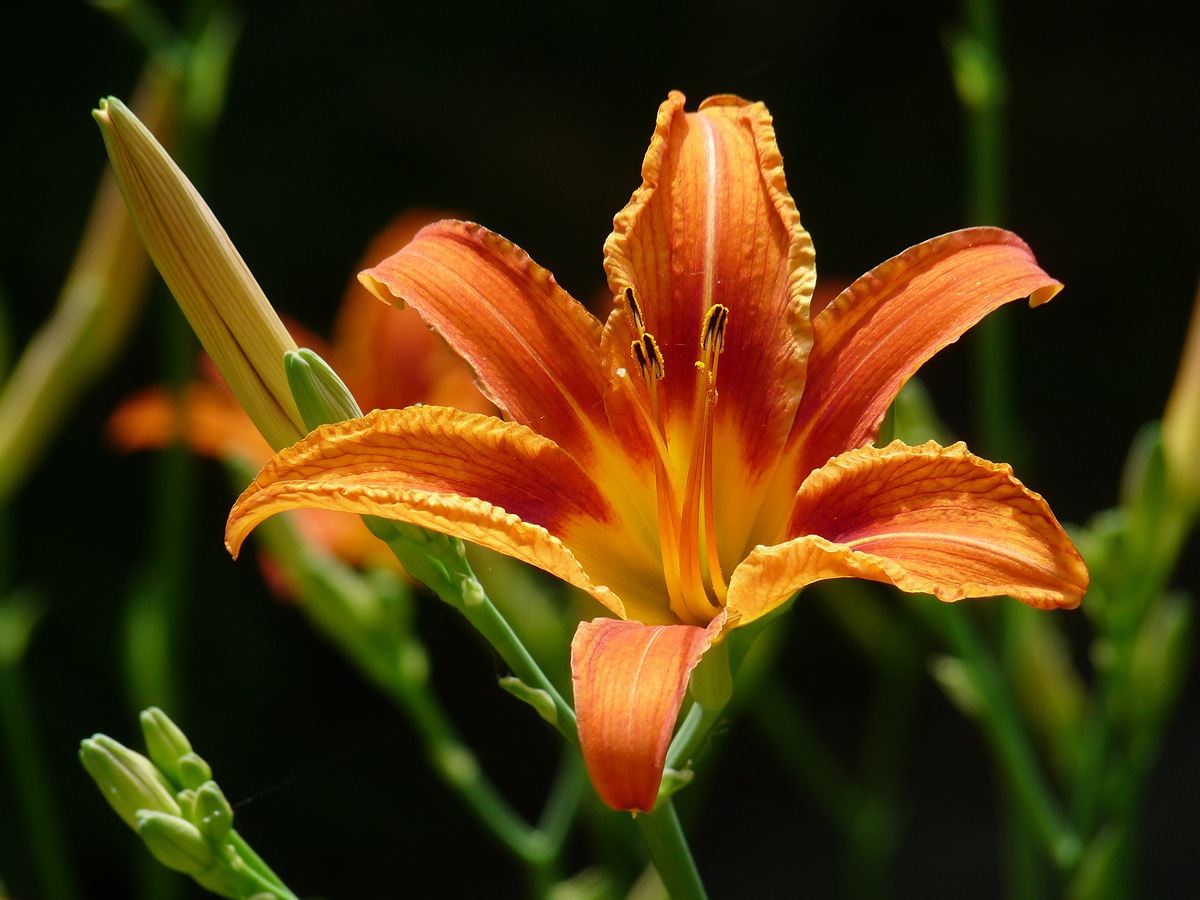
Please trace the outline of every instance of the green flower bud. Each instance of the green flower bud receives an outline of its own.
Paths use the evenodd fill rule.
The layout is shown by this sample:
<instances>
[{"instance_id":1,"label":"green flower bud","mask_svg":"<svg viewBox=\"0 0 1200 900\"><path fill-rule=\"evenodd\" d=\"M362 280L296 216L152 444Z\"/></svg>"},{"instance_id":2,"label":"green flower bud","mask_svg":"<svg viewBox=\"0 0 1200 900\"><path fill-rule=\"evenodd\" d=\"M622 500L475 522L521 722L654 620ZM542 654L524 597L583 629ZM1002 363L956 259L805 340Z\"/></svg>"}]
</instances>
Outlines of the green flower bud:
<instances>
[{"instance_id":1,"label":"green flower bud","mask_svg":"<svg viewBox=\"0 0 1200 900\"><path fill-rule=\"evenodd\" d=\"M179 791L176 795L176 799L179 804L181 812L181 817L189 821L195 821L196 791L191 789L186 789Z\"/></svg>"},{"instance_id":2,"label":"green flower bud","mask_svg":"<svg viewBox=\"0 0 1200 900\"><path fill-rule=\"evenodd\" d=\"M284 355L284 363L289 385L306 427L311 430L325 424L330 424L362 416L362 412L352 394L331 367L315 352L306 347L296 351L287 351Z\"/></svg>"},{"instance_id":3,"label":"green flower bud","mask_svg":"<svg viewBox=\"0 0 1200 900\"><path fill-rule=\"evenodd\" d=\"M480 774L478 763L473 753L467 748L455 742L449 742L437 748L434 752L432 761L447 782L460 788L465 788L477 782Z\"/></svg>"},{"instance_id":4,"label":"green flower bud","mask_svg":"<svg viewBox=\"0 0 1200 900\"><path fill-rule=\"evenodd\" d=\"M547 722L553 725L557 725L558 713L553 699L547 691L541 689L533 688L514 676L507 676L499 679L500 686L509 693L533 707L536 712Z\"/></svg>"},{"instance_id":5,"label":"green flower bud","mask_svg":"<svg viewBox=\"0 0 1200 900\"><path fill-rule=\"evenodd\" d=\"M81 743L80 758L84 767L114 810L131 828L138 829L137 814L142 811L151 811L177 817L181 810L172 793L171 785L150 760L103 734L97 734Z\"/></svg>"},{"instance_id":6,"label":"green flower bud","mask_svg":"<svg viewBox=\"0 0 1200 900\"><path fill-rule=\"evenodd\" d=\"M212 781L208 781L197 790L192 820L213 844L220 844L225 841L232 827L233 810L218 785Z\"/></svg>"},{"instance_id":7,"label":"green flower bud","mask_svg":"<svg viewBox=\"0 0 1200 900\"><path fill-rule=\"evenodd\" d=\"M1193 515L1200 505L1200 290L1198 290L1182 357L1162 421L1162 436L1163 448L1172 485L1178 497Z\"/></svg>"},{"instance_id":8,"label":"green flower bud","mask_svg":"<svg viewBox=\"0 0 1200 900\"><path fill-rule=\"evenodd\" d=\"M184 787L180 772L179 759L185 755L192 752L192 748L186 736L164 712L154 706L143 711L140 715L140 721L149 757L174 785L177 790Z\"/></svg>"},{"instance_id":9,"label":"green flower bud","mask_svg":"<svg viewBox=\"0 0 1200 900\"><path fill-rule=\"evenodd\" d=\"M194 752L189 752L179 758L179 768L181 783L185 788L197 789L212 778L211 768L204 759Z\"/></svg>"},{"instance_id":10,"label":"green flower bud","mask_svg":"<svg viewBox=\"0 0 1200 900\"><path fill-rule=\"evenodd\" d=\"M157 860L169 868L194 876L207 872L217 860L213 849L196 826L179 817L153 811L144 810L137 813L136 828L147 847Z\"/></svg>"},{"instance_id":11,"label":"green flower bud","mask_svg":"<svg viewBox=\"0 0 1200 900\"><path fill-rule=\"evenodd\" d=\"M403 643L398 650L399 671L404 680L409 684L417 686L423 686L429 681L430 665L428 656L422 645L415 641L408 640ZM507 688L505 682L510 679L501 678L501 684Z\"/></svg>"},{"instance_id":12,"label":"green flower bud","mask_svg":"<svg viewBox=\"0 0 1200 900\"><path fill-rule=\"evenodd\" d=\"M660 784L656 803L666 799L685 787L693 780L694 772L690 767L678 770L665 767Z\"/></svg>"},{"instance_id":13,"label":"green flower bud","mask_svg":"<svg viewBox=\"0 0 1200 900\"><path fill-rule=\"evenodd\" d=\"M689 689L694 700L706 709L715 712L723 709L732 695L732 680L727 642L721 640L707 650L692 671L689 683Z\"/></svg>"},{"instance_id":14,"label":"green flower bud","mask_svg":"<svg viewBox=\"0 0 1200 900\"><path fill-rule=\"evenodd\" d=\"M935 655L930 662L930 673L939 684L948 698L961 712L972 718L977 718L984 705L971 673L961 659L946 655Z\"/></svg>"}]
</instances>

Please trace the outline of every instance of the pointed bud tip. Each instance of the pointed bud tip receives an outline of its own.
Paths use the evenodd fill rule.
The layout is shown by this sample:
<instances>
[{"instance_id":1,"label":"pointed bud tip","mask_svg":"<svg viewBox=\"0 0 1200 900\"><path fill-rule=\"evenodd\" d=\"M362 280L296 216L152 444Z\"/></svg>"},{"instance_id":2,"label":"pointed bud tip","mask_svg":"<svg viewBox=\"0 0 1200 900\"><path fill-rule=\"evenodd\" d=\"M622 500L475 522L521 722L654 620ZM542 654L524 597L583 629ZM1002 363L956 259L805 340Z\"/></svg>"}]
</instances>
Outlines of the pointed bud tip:
<instances>
[{"instance_id":1,"label":"pointed bud tip","mask_svg":"<svg viewBox=\"0 0 1200 900\"><path fill-rule=\"evenodd\" d=\"M361 410L352 394L331 367L315 352L307 348L284 352L285 371L293 398L308 429L313 430L322 425L335 423L362 416Z\"/></svg>"},{"instance_id":2,"label":"pointed bud tip","mask_svg":"<svg viewBox=\"0 0 1200 900\"><path fill-rule=\"evenodd\" d=\"M113 123L113 112L119 112L128 113L128 109L119 98L112 95L100 98L97 108L93 109L92 115L95 120L103 125L111 126Z\"/></svg>"}]
</instances>

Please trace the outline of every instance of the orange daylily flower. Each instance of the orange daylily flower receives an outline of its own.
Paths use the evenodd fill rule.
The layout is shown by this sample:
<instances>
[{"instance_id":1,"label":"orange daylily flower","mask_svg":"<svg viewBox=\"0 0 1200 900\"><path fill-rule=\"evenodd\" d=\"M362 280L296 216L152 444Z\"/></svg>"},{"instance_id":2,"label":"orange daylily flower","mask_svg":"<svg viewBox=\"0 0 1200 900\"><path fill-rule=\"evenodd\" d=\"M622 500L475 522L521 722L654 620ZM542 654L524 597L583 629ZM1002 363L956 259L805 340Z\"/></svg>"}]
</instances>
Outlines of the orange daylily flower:
<instances>
[{"instance_id":1,"label":"orange daylily flower","mask_svg":"<svg viewBox=\"0 0 1200 900\"><path fill-rule=\"evenodd\" d=\"M316 350L335 367L363 409L401 407L424 401L481 413L495 411L472 383L470 374L458 358L412 314L400 314L381 303L355 279L348 287L335 321L332 347L295 325L288 327L298 344ZM273 450L225 384L207 357L202 365L203 379L187 384L178 403L163 386L148 387L120 405L108 422L109 438L123 451L162 448L181 438L193 452L225 461L239 460L258 469L272 457ZM302 510L293 522L308 542L322 547L352 565L400 568L393 554L369 532L359 517L320 510ZM400 215L370 243L361 265L368 265L403 248L422 227L442 217L431 210L413 210Z\"/></svg>"},{"instance_id":2,"label":"orange daylily flower","mask_svg":"<svg viewBox=\"0 0 1200 900\"><path fill-rule=\"evenodd\" d=\"M385 410L320 430L274 457L233 507L226 542L235 555L250 529L272 513L297 507L349 510L401 520L463 538L536 565L593 595L616 616L580 623L572 647L574 694L582 752L599 795L613 808L648 811L655 803L668 744L692 670L713 642L780 607L794 591L821 579L857 576L950 600L1005 593L1042 608L1077 606L1088 582L1086 567L1041 497L1021 486L1008 467L976 458L963 445L871 446L891 399L924 361L1002 303L1027 296L1037 306L1061 290L1018 237L992 227L960 231L917 245L858 279L816 315L809 316L815 277L813 249L788 192L769 114L763 105L721 95L685 114L683 95L673 92L661 108L637 189L605 245L605 269L616 306L602 325L515 245L475 224L447 220L426 227L406 248L359 276L380 298L411 307L473 367L478 383L507 419L432 407Z\"/></svg>"}]
</instances>

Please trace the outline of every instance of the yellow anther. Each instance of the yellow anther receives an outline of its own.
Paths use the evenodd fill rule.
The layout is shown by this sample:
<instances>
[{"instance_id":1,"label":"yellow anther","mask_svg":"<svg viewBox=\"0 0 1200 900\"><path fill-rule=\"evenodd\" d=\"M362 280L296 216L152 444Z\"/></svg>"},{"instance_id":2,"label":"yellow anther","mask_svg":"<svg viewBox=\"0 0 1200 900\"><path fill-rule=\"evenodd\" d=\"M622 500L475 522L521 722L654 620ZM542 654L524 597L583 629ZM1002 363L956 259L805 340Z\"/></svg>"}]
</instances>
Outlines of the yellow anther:
<instances>
[{"instance_id":1,"label":"yellow anther","mask_svg":"<svg viewBox=\"0 0 1200 900\"><path fill-rule=\"evenodd\" d=\"M706 313L701 331L701 349L706 354L718 354L723 351L725 333L728 317L728 308L721 304L714 304Z\"/></svg>"},{"instance_id":2,"label":"yellow anther","mask_svg":"<svg viewBox=\"0 0 1200 900\"><path fill-rule=\"evenodd\" d=\"M661 380L665 375L665 363L662 355L653 336L647 333L642 336L642 342L645 354L652 368L654 376L657 380Z\"/></svg>"},{"instance_id":3,"label":"yellow anther","mask_svg":"<svg viewBox=\"0 0 1200 900\"><path fill-rule=\"evenodd\" d=\"M634 323L640 336L645 333L645 327L642 312L634 291L632 287L627 287L624 293L624 297L627 305L633 317Z\"/></svg>"},{"instance_id":4,"label":"yellow anther","mask_svg":"<svg viewBox=\"0 0 1200 900\"><path fill-rule=\"evenodd\" d=\"M644 379L647 375L648 361L641 340L639 339L633 341L631 345L631 354L634 358Z\"/></svg>"}]
</instances>

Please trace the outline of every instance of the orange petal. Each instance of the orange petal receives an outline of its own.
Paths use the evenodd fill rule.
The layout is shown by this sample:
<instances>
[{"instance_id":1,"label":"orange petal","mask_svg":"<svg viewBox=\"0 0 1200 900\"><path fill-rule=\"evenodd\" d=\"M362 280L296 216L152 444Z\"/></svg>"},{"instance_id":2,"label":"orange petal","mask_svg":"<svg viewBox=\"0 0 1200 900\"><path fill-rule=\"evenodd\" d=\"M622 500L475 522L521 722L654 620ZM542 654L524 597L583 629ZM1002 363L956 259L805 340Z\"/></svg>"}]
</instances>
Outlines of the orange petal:
<instances>
[{"instance_id":1,"label":"orange petal","mask_svg":"<svg viewBox=\"0 0 1200 900\"><path fill-rule=\"evenodd\" d=\"M600 357L601 324L514 244L474 224L448 220L425 227L408 246L359 277L381 300L395 298L413 307L425 322L473 367L481 389L514 420L550 438L585 464L592 458L595 441L608 430L603 398L606 381L602 376Z\"/></svg>"},{"instance_id":2,"label":"orange petal","mask_svg":"<svg viewBox=\"0 0 1200 900\"><path fill-rule=\"evenodd\" d=\"M990 312L1011 300L1029 297L1031 305L1039 305L1054 297L1063 286L1040 269L1027 245L1012 233L995 228L972 228L934 238L909 249L859 278L816 317L806 386L789 443L796 465L786 474L795 488L810 472L841 452L863 446L874 439L885 412L901 387L923 363Z\"/></svg>"},{"instance_id":3,"label":"orange petal","mask_svg":"<svg viewBox=\"0 0 1200 900\"><path fill-rule=\"evenodd\" d=\"M451 409L427 406L374 412L362 418L324 427L272 459L233 507L226 531L227 544L234 555L252 528L271 514L290 508L336 509L400 520L458 537L535 565L590 593L616 613L654 622L676 622L663 595L661 564L640 545L628 539L629 530L586 471L561 448L522 425Z\"/></svg>"},{"instance_id":4,"label":"orange petal","mask_svg":"<svg viewBox=\"0 0 1200 900\"><path fill-rule=\"evenodd\" d=\"M363 410L402 408L418 402L458 408L469 412L492 413L495 408L479 393L463 361L447 347L444 341L427 329L415 311L404 312L380 301L355 278L347 289L334 326L333 354L329 359ZM434 210L414 210L401 214L371 242L358 268L366 268L404 248L423 227L446 216Z\"/></svg>"},{"instance_id":5,"label":"orange petal","mask_svg":"<svg viewBox=\"0 0 1200 900\"><path fill-rule=\"evenodd\" d=\"M732 575L728 603L731 615L740 614L742 624L767 613L800 587L827 578L852 577L888 582L905 591L930 593L946 601L1007 594L1039 608L1076 607L1088 585L1087 567L1043 500L1016 480L1010 467L974 457L962 443L944 449L931 442L915 449L896 442L883 449L868 448L847 452L811 474L797 494L786 532L794 538L774 547L758 547Z\"/></svg>"},{"instance_id":6,"label":"orange petal","mask_svg":"<svg viewBox=\"0 0 1200 900\"><path fill-rule=\"evenodd\" d=\"M648 626L641 623L602 618L579 624L571 648L572 678L581 749L590 777L601 798L613 809L649 812L655 804L670 740L691 672L720 630L724 615L707 628L685 625Z\"/></svg>"},{"instance_id":7,"label":"orange petal","mask_svg":"<svg viewBox=\"0 0 1200 900\"><path fill-rule=\"evenodd\" d=\"M605 245L605 267L611 290L618 296L631 286L641 306L647 332L653 334L664 357L666 376L660 384L667 426L690 427L696 395L694 370L704 315L714 303L729 309L724 351L718 369L718 394L714 432L716 501L721 546L740 546L750 526L746 516L756 508L755 477L771 471L790 428L805 378L805 359L812 341L807 309L815 279L814 252L787 189L770 115L763 105L724 95L706 100L695 114L683 113L684 95L674 92L660 107L656 128L642 167L643 184L614 221L614 230ZM605 333L610 353L627 357L633 334L629 313L620 301Z\"/></svg>"}]
</instances>

